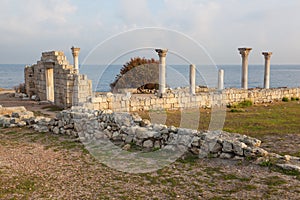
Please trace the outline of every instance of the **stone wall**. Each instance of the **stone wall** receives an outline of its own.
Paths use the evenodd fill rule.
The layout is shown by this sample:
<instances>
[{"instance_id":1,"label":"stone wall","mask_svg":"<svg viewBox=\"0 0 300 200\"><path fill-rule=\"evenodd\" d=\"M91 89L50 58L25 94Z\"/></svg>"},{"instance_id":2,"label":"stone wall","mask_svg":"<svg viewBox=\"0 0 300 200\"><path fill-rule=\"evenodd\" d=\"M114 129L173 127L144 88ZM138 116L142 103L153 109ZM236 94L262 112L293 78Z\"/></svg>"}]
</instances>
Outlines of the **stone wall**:
<instances>
[{"instance_id":1,"label":"stone wall","mask_svg":"<svg viewBox=\"0 0 300 200\"><path fill-rule=\"evenodd\" d=\"M182 89L170 90L161 98L160 98L153 94L133 94L129 93L125 94L117 94L107 93L98 95L90 99L90 102L84 106L94 109L110 109L114 111L123 111L127 112L148 110L167 109L194 108L208 108L214 105L225 105L237 103L246 100L251 100L254 104L269 103L276 101L281 101L283 97L300 97L300 88L287 88L265 89L251 89L247 90L241 89L226 89L221 92L212 90L204 92L197 92L195 96L190 94L188 88Z\"/></svg>"},{"instance_id":2,"label":"stone wall","mask_svg":"<svg viewBox=\"0 0 300 200\"><path fill-rule=\"evenodd\" d=\"M26 92L29 97L36 95L40 100L45 101L51 101L56 105L65 108L71 107L74 103L72 102L80 103L85 102L87 97L91 96L92 88L92 84L90 79L89 81L85 75L78 74L78 71L74 69L74 66L69 64L63 52L55 51L41 53L42 55L41 60L34 65L25 67L25 82Z\"/></svg>"}]
</instances>

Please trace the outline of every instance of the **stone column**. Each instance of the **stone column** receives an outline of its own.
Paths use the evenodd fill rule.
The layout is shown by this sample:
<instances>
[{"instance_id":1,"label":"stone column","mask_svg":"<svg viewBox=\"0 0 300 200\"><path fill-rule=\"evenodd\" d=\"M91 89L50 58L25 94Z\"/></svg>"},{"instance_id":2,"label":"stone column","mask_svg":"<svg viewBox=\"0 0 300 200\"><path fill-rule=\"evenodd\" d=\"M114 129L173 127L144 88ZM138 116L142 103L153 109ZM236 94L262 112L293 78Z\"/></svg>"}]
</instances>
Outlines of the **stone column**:
<instances>
[{"instance_id":1,"label":"stone column","mask_svg":"<svg viewBox=\"0 0 300 200\"><path fill-rule=\"evenodd\" d=\"M219 69L218 74L218 90L223 90L224 88L224 70L223 69Z\"/></svg>"},{"instance_id":2,"label":"stone column","mask_svg":"<svg viewBox=\"0 0 300 200\"><path fill-rule=\"evenodd\" d=\"M75 48L74 46L70 49L72 50L73 60L74 68L78 74L79 70L79 66L78 68L79 65L78 62L79 64L78 60L78 56L80 51L80 48Z\"/></svg>"},{"instance_id":3,"label":"stone column","mask_svg":"<svg viewBox=\"0 0 300 200\"><path fill-rule=\"evenodd\" d=\"M165 92L166 80L166 55L168 50L166 49L155 49L159 56L159 94L160 98Z\"/></svg>"},{"instance_id":4,"label":"stone column","mask_svg":"<svg viewBox=\"0 0 300 200\"><path fill-rule=\"evenodd\" d=\"M196 69L194 64L191 64L190 67L190 93L193 95L197 94L196 93Z\"/></svg>"},{"instance_id":5,"label":"stone column","mask_svg":"<svg viewBox=\"0 0 300 200\"><path fill-rule=\"evenodd\" d=\"M238 49L242 57L242 78L241 82L242 80L241 87L244 89L248 89L248 56L250 52L253 49L251 48L240 48Z\"/></svg>"},{"instance_id":6,"label":"stone column","mask_svg":"<svg viewBox=\"0 0 300 200\"><path fill-rule=\"evenodd\" d=\"M270 85L270 60L272 53L273 52L262 52L263 56L264 54L265 61L265 65L264 80L264 87L265 89L269 89Z\"/></svg>"}]
</instances>

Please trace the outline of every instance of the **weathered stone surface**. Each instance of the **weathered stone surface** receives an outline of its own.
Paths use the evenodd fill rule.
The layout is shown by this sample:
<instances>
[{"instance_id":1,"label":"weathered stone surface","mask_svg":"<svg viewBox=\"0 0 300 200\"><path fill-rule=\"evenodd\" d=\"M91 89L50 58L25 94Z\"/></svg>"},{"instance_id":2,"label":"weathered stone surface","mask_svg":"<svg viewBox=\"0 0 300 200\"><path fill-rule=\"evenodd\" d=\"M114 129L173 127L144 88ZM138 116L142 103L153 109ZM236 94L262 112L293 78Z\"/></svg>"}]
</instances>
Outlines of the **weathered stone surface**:
<instances>
[{"instance_id":1,"label":"weathered stone surface","mask_svg":"<svg viewBox=\"0 0 300 200\"><path fill-rule=\"evenodd\" d=\"M128 127L134 124L134 121L132 116L128 113L114 113L113 117L114 117L116 123L119 127L123 126L127 126Z\"/></svg>"},{"instance_id":2,"label":"weathered stone surface","mask_svg":"<svg viewBox=\"0 0 300 200\"><path fill-rule=\"evenodd\" d=\"M248 147L247 146L245 143L237 141L234 141L233 144L233 150L235 154L239 156L243 156L244 154L244 149Z\"/></svg>"},{"instance_id":3,"label":"weathered stone surface","mask_svg":"<svg viewBox=\"0 0 300 200\"><path fill-rule=\"evenodd\" d=\"M54 127L53 132L55 134L59 134L59 127Z\"/></svg>"},{"instance_id":4,"label":"weathered stone surface","mask_svg":"<svg viewBox=\"0 0 300 200\"><path fill-rule=\"evenodd\" d=\"M229 153L233 152L233 146L231 141L223 141L222 146L222 151L225 152Z\"/></svg>"},{"instance_id":5,"label":"weathered stone surface","mask_svg":"<svg viewBox=\"0 0 300 200\"><path fill-rule=\"evenodd\" d=\"M230 159L234 157L234 154L230 153L221 153L220 156L220 158L225 159Z\"/></svg>"},{"instance_id":6,"label":"weathered stone surface","mask_svg":"<svg viewBox=\"0 0 300 200\"><path fill-rule=\"evenodd\" d=\"M152 148L153 146L153 141L149 140L147 140L143 142L143 147L146 148Z\"/></svg>"},{"instance_id":7,"label":"weathered stone surface","mask_svg":"<svg viewBox=\"0 0 300 200\"><path fill-rule=\"evenodd\" d=\"M275 165L283 169L288 170L294 170L300 172L300 166L291 164L277 164Z\"/></svg>"}]
</instances>

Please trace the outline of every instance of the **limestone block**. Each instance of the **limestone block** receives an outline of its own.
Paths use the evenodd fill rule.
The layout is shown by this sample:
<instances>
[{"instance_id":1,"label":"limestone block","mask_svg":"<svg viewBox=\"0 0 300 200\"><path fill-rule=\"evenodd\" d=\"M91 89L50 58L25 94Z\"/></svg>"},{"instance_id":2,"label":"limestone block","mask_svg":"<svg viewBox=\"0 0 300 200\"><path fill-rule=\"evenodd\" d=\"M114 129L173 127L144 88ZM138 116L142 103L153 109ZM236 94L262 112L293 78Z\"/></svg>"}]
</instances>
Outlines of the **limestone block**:
<instances>
[{"instance_id":1,"label":"limestone block","mask_svg":"<svg viewBox=\"0 0 300 200\"><path fill-rule=\"evenodd\" d=\"M227 141L223 141L222 145L223 147L222 146L222 151L228 153L233 152L233 147L232 143Z\"/></svg>"},{"instance_id":2,"label":"limestone block","mask_svg":"<svg viewBox=\"0 0 300 200\"><path fill-rule=\"evenodd\" d=\"M144 141L142 146L145 148L152 148L153 146L153 141L149 140L145 140L147 141Z\"/></svg>"}]
</instances>

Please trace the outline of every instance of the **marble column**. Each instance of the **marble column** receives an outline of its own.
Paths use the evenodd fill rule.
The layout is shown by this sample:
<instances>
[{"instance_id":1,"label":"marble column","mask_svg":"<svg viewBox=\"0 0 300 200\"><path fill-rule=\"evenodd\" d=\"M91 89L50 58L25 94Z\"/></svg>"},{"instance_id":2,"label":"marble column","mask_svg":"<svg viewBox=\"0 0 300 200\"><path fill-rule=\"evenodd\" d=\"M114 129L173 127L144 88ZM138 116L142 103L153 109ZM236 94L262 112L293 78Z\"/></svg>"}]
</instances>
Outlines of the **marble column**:
<instances>
[{"instance_id":1,"label":"marble column","mask_svg":"<svg viewBox=\"0 0 300 200\"><path fill-rule=\"evenodd\" d=\"M166 49L155 49L159 56L159 91L158 95L161 97L165 92L166 82L166 55L168 50Z\"/></svg>"},{"instance_id":2,"label":"marble column","mask_svg":"<svg viewBox=\"0 0 300 200\"><path fill-rule=\"evenodd\" d=\"M190 67L190 93L193 95L197 94L196 93L196 69L194 64L191 64Z\"/></svg>"},{"instance_id":3,"label":"marble column","mask_svg":"<svg viewBox=\"0 0 300 200\"><path fill-rule=\"evenodd\" d=\"M78 74L79 71L78 57L80 50L80 48L77 48L73 46L71 49L72 50L73 60L74 68Z\"/></svg>"},{"instance_id":4,"label":"marble column","mask_svg":"<svg viewBox=\"0 0 300 200\"><path fill-rule=\"evenodd\" d=\"M224 70L223 69L219 69L218 74L218 90L223 90L224 88Z\"/></svg>"},{"instance_id":5,"label":"marble column","mask_svg":"<svg viewBox=\"0 0 300 200\"><path fill-rule=\"evenodd\" d=\"M253 49L251 48L240 48L238 49L242 57L242 74L241 87L244 89L248 89L248 56L250 52Z\"/></svg>"},{"instance_id":6,"label":"marble column","mask_svg":"<svg viewBox=\"0 0 300 200\"><path fill-rule=\"evenodd\" d=\"M273 52L262 52L263 56L264 54L265 61L265 65L264 80L264 87L265 89L269 89L270 87L270 60L272 53Z\"/></svg>"}]
</instances>

